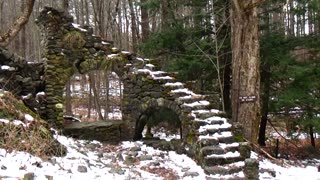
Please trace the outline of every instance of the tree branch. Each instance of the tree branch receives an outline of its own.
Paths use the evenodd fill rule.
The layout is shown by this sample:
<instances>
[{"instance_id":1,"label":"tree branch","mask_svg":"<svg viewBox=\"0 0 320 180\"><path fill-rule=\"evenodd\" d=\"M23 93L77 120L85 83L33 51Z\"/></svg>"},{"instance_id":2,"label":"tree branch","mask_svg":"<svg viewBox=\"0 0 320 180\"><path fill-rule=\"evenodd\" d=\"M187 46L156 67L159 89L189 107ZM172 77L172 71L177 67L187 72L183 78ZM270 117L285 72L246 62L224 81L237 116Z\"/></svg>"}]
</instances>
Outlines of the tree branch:
<instances>
[{"instance_id":1,"label":"tree branch","mask_svg":"<svg viewBox=\"0 0 320 180\"><path fill-rule=\"evenodd\" d=\"M24 10L23 11L22 15L18 18L16 20L8 30L4 34L0 35L0 47L4 47L8 46L10 42L14 39L25 24L27 23L32 12L35 1L36 0L27 0L26 6Z\"/></svg>"},{"instance_id":2,"label":"tree branch","mask_svg":"<svg viewBox=\"0 0 320 180\"><path fill-rule=\"evenodd\" d=\"M252 3L248 4L248 5L245 9L245 11L247 11L256 7L260 5L266 1L267 0L257 0Z\"/></svg>"},{"instance_id":3,"label":"tree branch","mask_svg":"<svg viewBox=\"0 0 320 180\"><path fill-rule=\"evenodd\" d=\"M240 6L238 0L233 0L234 5L237 12L238 13L240 14L241 12Z\"/></svg>"}]
</instances>

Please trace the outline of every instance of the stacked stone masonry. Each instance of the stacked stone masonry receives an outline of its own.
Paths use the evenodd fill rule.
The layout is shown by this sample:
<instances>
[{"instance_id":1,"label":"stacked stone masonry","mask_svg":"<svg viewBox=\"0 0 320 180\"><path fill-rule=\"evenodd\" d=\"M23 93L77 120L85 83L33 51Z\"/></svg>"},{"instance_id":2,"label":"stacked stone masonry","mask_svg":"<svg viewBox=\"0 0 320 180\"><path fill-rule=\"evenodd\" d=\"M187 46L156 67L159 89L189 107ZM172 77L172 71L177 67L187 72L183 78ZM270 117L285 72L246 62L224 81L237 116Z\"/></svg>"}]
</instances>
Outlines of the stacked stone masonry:
<instances>
[{"instance_id":1,"label":"stacked stone masonry","mask_svg":"<svg viewBox=\"0 0 320 180\"><path fill-rule=\"evenodd\" d=\"M244 160L250 157L250 148L248 144L235 141L230 122L224 117L224 113L214 108L212 102L209 102L210 97L192 92L183 83L174 81L176 74L157 70L156 60L140 58L129 52L117 50L109 43L94 35L91 27L82 27L73 23L72 17L52 8L46 7L40 14L36 21L40 28L43 38L43 63L38 65L35 71L30 71L29 64L4 50L0 50L1 66L13 67L12 71L2 70L0 78L0 85L4 87L4 79L14 77L14 83L22 83L16 86L19 95L30 95L34 100L38 91L45 91L45 99L38 104L28 106L37 110L42 118L58 126L62 126L63 89L66 83L75 72L86 73L92 70L110 70L118 74L124 85L122 114L123 122L119 127L119 139L124 140L141 139L141 129L137 128L142 123L141 119L144 115L148 115L148 111L163 107L170 109L178 115L181 123L183 147L188 150L188 155L196 159L208 174L222 174L221 179L245 179L244 174L245 165ZM22 88L27 84L26 89Z\"/></svg>"}]
</instances>

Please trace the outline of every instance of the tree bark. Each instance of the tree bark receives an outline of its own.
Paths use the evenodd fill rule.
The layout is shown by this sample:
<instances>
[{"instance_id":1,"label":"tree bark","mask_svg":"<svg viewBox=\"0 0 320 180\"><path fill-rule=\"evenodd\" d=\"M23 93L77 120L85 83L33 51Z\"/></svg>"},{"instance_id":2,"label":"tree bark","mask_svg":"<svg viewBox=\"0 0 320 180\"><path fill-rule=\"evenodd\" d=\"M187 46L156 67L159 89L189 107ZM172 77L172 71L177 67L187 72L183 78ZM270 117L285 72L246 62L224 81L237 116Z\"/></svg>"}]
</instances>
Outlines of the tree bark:
<instances>
[{"instance_id":1,"label":"tree bark","mask_svg":"<svg viewBox=\"0 0 320 180\"><path fill-rule=\"evenodd\" d=\"M146 42L147 38L148 40L150 28L149 25L149 16L147 8L142 4L147 2L147 0L141 0L142 5L141 8L141 24L142 38L142 42Z\"/></svg>"},{"instance_id":2,"label":"tree bark","mask_svg":"<svg viewBox=\"0 0 320 180\"><path fill-rule=\"evenodd\" d=\"M238 122L243 128L243 134L246 139L253 143L257 143L260 115L260 67L260 55L258 23L257 8L251 4L257 4L258 0L253 0L243 1L233 0L230 13L231 29L232 65L232 115L233 122ZM254 96L253 101L241 102L240 97L247 97L250 96Z\"/></svg>"},{"instance_id":3,"label":"tree bark","mask_svg":"<svg viewBox=\"0 0 320 180\"><path fill-rule=\"evenodd\" d=\"M16 19L16 20L13 24L5 33L0 35L0 47L4 47L8 46L10 42L14 39L25 24L27 23L32 12L35 1L36 0L27 0L25 8L23 11L22 15Z\"/></svg>"},{"instance_id":4,"label":"tree bark","mask_svg":"<svg viewBox=\"0 0 320 180\"><path fill-rule=\"evenodd\" d=\"M315 141L313 129L313 126L310 126L309 128L309 132L311 143L311 144L315 149L316 145L315 147Z\"/></svg>"},{"instance_id":5,"label":"tree bark","mask_svg":"<svg viewBox=\"0 0 320 180\"><path fill-rule=\"evenodd\" d=\"M131 19L131 25L132 41L132 51L135 52L136 52L137 42L137 37L136 35L137 33L136 18L133 6L133 4L132 0L129 0L129 4Z\"/></svg>"},{"instance_id":6,"label":"tree bark","mask_svg":"<svg viewBox=\"0 0 320 180\"><path fill-rule=\"evenodd\" d=\"M270 66L268 62L267 61L265 67L262 71L263 87L263 93L261 98L262 100L262 115L259 130L259 136L258 141L259 145L263 146L267 145L265 143L266 138L265 135L268 117L269 107L270 86L270 80L271 76L270 71Z\"/></svg>"}]
</instances>

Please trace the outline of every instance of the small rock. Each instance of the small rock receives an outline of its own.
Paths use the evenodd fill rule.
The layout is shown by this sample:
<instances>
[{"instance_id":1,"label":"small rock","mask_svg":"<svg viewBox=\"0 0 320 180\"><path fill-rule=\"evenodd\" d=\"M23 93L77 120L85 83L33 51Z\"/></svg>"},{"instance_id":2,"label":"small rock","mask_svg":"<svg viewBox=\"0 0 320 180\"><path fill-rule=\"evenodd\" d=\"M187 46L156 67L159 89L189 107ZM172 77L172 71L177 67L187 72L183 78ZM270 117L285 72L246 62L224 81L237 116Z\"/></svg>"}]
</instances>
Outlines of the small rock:
<instances>
[{"instance_id":1,"label":"small rock","mask_svg":"<svg viewBox=\"0 0 320 180\"><path fill-rule=\"evenodd\" d=\"M110 171L109 169L109 173L117 174L122 175L125 173L125 170L122 170L121 167L113 167L113 169L112 167Z\"/></svg>"},{"instance_id":2,"label":"small rock","mask_svg":"<svg viewBox=\"0 0 320 180\"><path fill-rule=\"evenodd\" d=\"M34 173L30 172L30 173L25 174L23 178L23 180L34 180Z\"/></svg>"},{"instance_id":3,"label":"small rock","mask_svg":"<svg viewBox=\"0 0 320 180\"><path fill-rule=\"evenodd\" d=\"M117 160L121 161L125 161L124 160L122 153L121 152L117 154L117 157L116 155Z\"/></svg>"},{"instance_id":4,"label":"small rock","mask_svg":"<svg viewBox=\"0 0 320 180\"><path fill-rule=\"evenodd\" d=\"M181 171L184 172L186 172L191 169L189 167L185 167L184 169L183 167Z\"/></svg>"},{"instance_id":5,"label":"small rock","mask_svg":"<svg viewBox=\"0 0 320 180\"><path fill-rule=\"evenodd\" d=\"M33 163L32 164L32 165L38 167L38 168L42 168L41 162L35 162Z\"/></svg>"},{"instance_id":6,"label":"small rock","mask_svg":"<svg viewBox=\"0 0 320 180\"><path fill-rule=\"evenodd\" d=\"M141 148L136 146L132 147L131 146L130 151L141 151Z\"/></svg>"},{"instance_id":7,"label":"small rock","mask_svg":"<svg viewBox=\"0 0 320 180\"><path fill-rule=\"evenodd\" d=\"M156 166L160 166L160 162L156 161L154 163L153 161L151 165Z\"/></svg>"},{"instance_id":8,"label":"small rock","mask_svg":"<svg viewBox=\"0 0 320 180\"><path fill-rule=\"evenodd\" d=\"M97 153L97 157L100 158L104 157L103 156L103 153Z\"/></svg>"},{"instance_id":9,"label":"small rock","mask_svg":"<svg viewBox=\"0 0 320 180\"><path fill-rule=\"evenodd\" d=\"M194 177L199 176L199 173L197 172L192 172L189 171L185 172L183 176L185 177L188 176Z\"/></svg>"},{"instance_id":10,"label":"small rock","mask_svg":"<svg viewBox=\"0 0 320 180\"><path fill-rule=\"evenodd\" d=\"M139 158L140 161L152 160L152 156L150 155L141 155Z\"/></svg>"},{"instance_id":11,"label":"small rock","mask_svg":"<svg viewBox=\"0 0 320 180\"><path fill-rule=\"evenodd\" d=\"M52 158L48 160L50 161L49 162L54 165L58 162L57 161L56 158Z\"/></svg>"},{"instance_id":12,"label":"small rock","mask_svg":"<svg viewBox=\"0 0 320 180\"><path fill-rule=\"evenodd\" d=\"M6 170L8 168L6 166L2 165L1 168L1 170Z\"/></svg>"},{"instance_id":13,"label":"small rock","mask_svg":"<svg viewBox=\"0 0 320 180\"><path fill-rule=\"evenodd\" d=\"M46 180L53 180L53 176L47 175L44 176L48 179Z\"/></svg>"},{"instance_id":14,"label":"small rock","mask_svg":"<svg viewBox=\"0 0 320 180\"><path fill-rule=\"evenodd\" d=\"M87 167L85 166L79 165L78 168L78 172L85 173L87 172Z\"/></svg>"},{"instance_id":15,"label":"small rock","mask_svg":"<svg viewBox=\"0 0 320 180\"><path fill-rule=\"evenodd\" d=\"M135 161L135 157L134 159L133 157L129 155L127 156L126 156L124 164L129 165L133 165Z\"/></svg>"},{"instance_id":16,"label":"small rock","mask_svg":"<svg viewBox=\"0 0 320 180\"><path fill-rule=\"evenodd\" d=\"M129 150L128 155L130 155L134 157L135 157L139 154L138 153L137 151L130 151Z\"/></svg>"}]
</instances>

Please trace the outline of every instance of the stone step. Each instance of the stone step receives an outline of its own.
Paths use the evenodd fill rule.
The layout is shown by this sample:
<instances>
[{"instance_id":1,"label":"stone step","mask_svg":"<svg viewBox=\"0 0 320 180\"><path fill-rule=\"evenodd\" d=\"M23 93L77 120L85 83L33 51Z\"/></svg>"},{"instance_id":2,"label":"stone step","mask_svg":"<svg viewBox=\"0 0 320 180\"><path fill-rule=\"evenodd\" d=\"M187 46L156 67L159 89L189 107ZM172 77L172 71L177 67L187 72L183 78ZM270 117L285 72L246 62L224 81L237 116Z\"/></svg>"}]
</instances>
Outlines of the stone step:
<instances>
[{"instance_id":1,"label":"stone step","mask_svg":"<svg viewBox=\"0 0 320 180\"><path fill-rule=\"evenodd\" d=\"M206 100L206 96L197 94L193 94L195 95L187 95L178 97L176 101L183 103L193 103L191 102Z\"/></svg>"},{"instance_id":2,"label":"stone step","mask_svg":"<svg viewBox=\"0 0 320 180\"><path fill-rule=\"evenodd\" d=\"M211 135L216 133L220 133L224 132L231 131L231 128L213 128L204 130L198 132L198 135Z\"/></svg>"},{"instance_id":3,"label":"stone step","mask_svg":"<svg viewBox=\"0 0 320 180\"><path fill-rule=\"evenodd\" d=\"M228 136L224 137L219 137L218 140L219 138L219 143L223 143L230 144L235 142L235 138L232 136Z\"/></svg>"},{"instance_id":4,"label":"stone step","mask_svg":"<svg viewBox=\"0 0 320 180\"><path fill-rule=\"evenodd\" d=\"M169 94L171 96L176 97L174 98L179 98L184 96L195 95L195 93L194 93L188 89L186 88L178 88L180 89L175 89L170 91Z\"/></svg>"},{"instance_id":5,"label":"stone step","mask_svg":"<svg viewBox=\"0 0 320 180\"><path fill-rule=\"evenodd\" d=\"M205 137L207 138L199 138L199 142L198 142L201 148L202 147L211 146L215 146L219 144L219 139L217 138Z\"/></svg>"},{"instance_id":6,"label":"stone step","mask_svg":"<svg viewBox=\"0 0 320 180\"><path fill-rule=\"evenodd\" d=\"M205 173L210 174L229 175L234 174L243 171L244 167L244 162L237 162L235 163L227 164L222 166L216 165L218 166L204 166L203 168L205 172Z\"/></svg>"},{"instance_id":7,"label":"stone step","mask_svg":"<svg viewBox=\"0 0 320 180\"><path fill-rule=\"evenodd\" d=\"M181 108L182 106L182 108L187 107L192 108L194 110L203 109L209 107L210 107L210 102L205 100L201 100L203 101L195 101L190 103L186 103L182 104Z\"/></svg>"},{"instance_id":8,"label":"stone step","mask_svg":"<svg viewBox=\"0 0 320 180\"><path fill-rule=\"evenodd\" d=\"M163 86L167 89L169 90L182 89L184 88L184 84L180 82L171 82L173 83L167 82L169 83L165 83Z\"/></svg>"},{"instance_id":9,"label":"stone step","mask_svg":"<svg viewBox=\"0 0 320 180\"><path fill-rule=\"evenodd\" d=\"M245 158L241 157L239 152L237 151L233 152L228 152L224 154L214 154L208 155L203 158L203 164L206 166L210 166L223 165L232 163L242 161L244 161Z\"/></svg>"},{"instance_id":10,"label":"stone step","mask_svg":"<svg viewBox=\"0 0 320 180\"><path fill-rule=\"evenodd\" d=\"M222 131L231 131L231 129L232 125L228 123L224 123L222 124L207 124L199 127L199 131L198 129L200 135L212 134L224 132Z\"/></svg>"},{"instance_id":11,"label":"stone step","mask_svg":"<svg viewBox=\"0 0 320 180\"><path fill-rule=\"evenodd\" d=\"M213 117L209 119L199 119L195 118L192 122L193 126L197 129L198 129L202 126L211 125L221 125L225 123L225 120L221 119L218 117L214 118L216 117Z\"/></svg>"},{"instance_id":12,"label":"stone step","mask_svg":"<svg viewBox=\"0 0 320 180\"><path fill-rule=\"evenodd\" d=\"M213 154L222 154L226 153L226 151L218 145L214 145L216 146L207 146L203 147L200 149L200 153L204 156L205 156Z\"/></svg>"},{"instance_id":13,"label":"stone step","mask_svg":"<svg viewBox=\"0 0 320 180\"><path fill-rule=\"evenodd\" d=\"M206 119L214 116L217 117L224 117L225 113L216 109L201 109L199 110L195 110L191 112L198 118L201 119Z\"/></svg>"}]
</instances>

